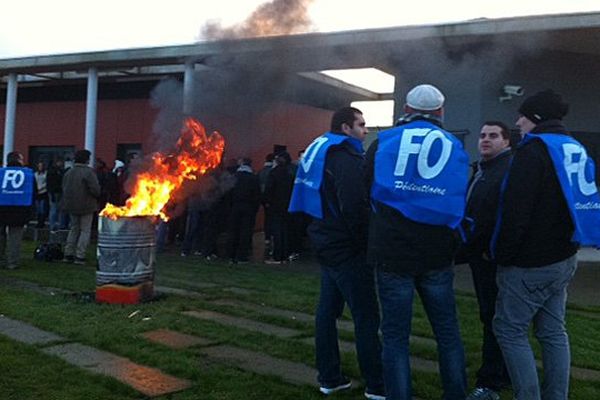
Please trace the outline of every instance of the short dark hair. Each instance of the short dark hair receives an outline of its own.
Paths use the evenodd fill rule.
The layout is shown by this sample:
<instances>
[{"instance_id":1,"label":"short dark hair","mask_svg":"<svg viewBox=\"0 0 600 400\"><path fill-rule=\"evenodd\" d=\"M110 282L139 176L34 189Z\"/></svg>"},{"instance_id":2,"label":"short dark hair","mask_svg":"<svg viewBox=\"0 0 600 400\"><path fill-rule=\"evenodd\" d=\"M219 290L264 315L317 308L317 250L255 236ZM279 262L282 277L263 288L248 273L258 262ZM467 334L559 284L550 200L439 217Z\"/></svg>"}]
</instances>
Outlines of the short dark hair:
<instances>
[{"instance_id":1,"label":"short dark hair","mask_svg":"<svg viewBox=\"0 0 600 400\"><path fill-rule=\"evenodd\" d=\"M500 127L502 138L506 140L510 140L510 131L507 125L504 123L500 121L492 120L488 120L490 121L485 121L483 125L492 126L496 126Z\"/></svg>"},{"instance_id":2,"label":"short dark hair","mask_svg":"<svg viewBox=\"0 0 600 400\"><path fill-rule=\"evenodd\" d=\"M8 152L6 162L8 166L12 166L21 165L21 161L20 160L23 156L20 152L14 151L9 153Z\"/></svg>"},{"instance_id":3,"label":"short dark hair","mask_svg":"<svg viewBox=\"0 0 600 400\"><path fill-rule=\"evenodd\" d=\"M271 162L273 161L275 156L274 155L273 153L270 153L266 155L265 160L267 162Z\"/></svg>"},{"instance_id":4,"label":"short dark hair","mask_svg":"<svg viewBox=\"0 0 600 400\"><path fill-rule=\"evenodd\" d=\"M82 149L82 150L77 150L74 156L74 161L75 163L86 164L88 163L90 159L91 153L89 150Z\"/></svg>"},{"instance_id":5,"label":"short dark hair","mask_svg":"<svg viewBox=\"0 0 600 400\"><path fill-rule=\"evenodd\" d=\"M335 112L332 117L330 129L333 132L342 132L342 125L345 123L352 127L354 122L356 119L356 114L364 114L359 109L352 107L343 107Z\"/></svg>"},{"instance_id":6,"label":"short dark hair","mask_svg":"<svg viewBox=\"0 0 600 400\"><path fill-rule=\"evenodd\" d=\"M248 158L249 157L246 157L242 158L241 166L242 165L251 166L252 164L252 159Z\"/></svg>"}]
</instances>

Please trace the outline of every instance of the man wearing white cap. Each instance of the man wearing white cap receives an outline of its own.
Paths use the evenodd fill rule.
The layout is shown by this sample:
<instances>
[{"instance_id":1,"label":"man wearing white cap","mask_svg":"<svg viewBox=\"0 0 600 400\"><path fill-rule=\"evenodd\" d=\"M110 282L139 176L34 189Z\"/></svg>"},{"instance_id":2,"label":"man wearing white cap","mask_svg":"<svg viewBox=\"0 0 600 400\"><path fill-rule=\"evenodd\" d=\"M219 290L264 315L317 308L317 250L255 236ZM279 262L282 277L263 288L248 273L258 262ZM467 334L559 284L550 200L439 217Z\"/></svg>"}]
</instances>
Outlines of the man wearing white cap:
<instances>
[{"instance_id":1,"label":"man wearing white cap","mask_svg":"<svg viewBox=\"0 0 600 400\"><path fill-rule=\"evenodd\" d=\"M453 258L458 244L455 231L463 217L468 177L468 157L461 144L454 136L442 129L444 96L434 85L417 85L406 96L405 113L394 128L381 132L367 152L367 184L370 189L372 212L370 220L367 258L376 267L378 288L382 310L383 351L382 356L387 400L406 399L412 398L409 356L409 339L411 327L413 297L415 288L419 294L438 343L440 375L446 400L464 399L466 395L466 377L464 352L459 330L453 288Z\"/></svg>"}]
</instances>

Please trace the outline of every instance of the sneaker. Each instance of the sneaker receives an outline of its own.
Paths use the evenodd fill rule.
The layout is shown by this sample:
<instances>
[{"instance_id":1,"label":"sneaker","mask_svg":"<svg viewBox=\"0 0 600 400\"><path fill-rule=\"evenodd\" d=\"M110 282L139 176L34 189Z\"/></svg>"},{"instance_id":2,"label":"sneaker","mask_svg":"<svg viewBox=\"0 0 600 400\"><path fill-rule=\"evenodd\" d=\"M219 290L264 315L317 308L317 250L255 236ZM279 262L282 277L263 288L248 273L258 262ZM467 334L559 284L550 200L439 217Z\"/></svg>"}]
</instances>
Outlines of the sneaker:
<instances>
[{"instance_id":1,"label":"sneaker","mask_svg":"<svg viewBox=\"0 0 600 400\"><path fill-rule=\"evenodd\" d=\"M62 261L62 262L69 263L73 263L75 259L74 256L65 256Z\"/></svg>"},{"instance_id":2,"label":"sneaker","mask_svg":"<svg viewBox=\"0 0 600 400\"><path fill-rule=\"evenodd\" d=\"M74 264L79 265L85 265L85 258L83 258L75 257L74 262L73 260Z\"/></svg>"},{"instance_id":3,"label":"sneaker","mask_svg":"<svg viewBox=\"0 0 600 400\"><path fill-rule=\"evenodd\" d=\"M187 257L188 255L188 253L183 251L180 253L181 258L182 257Z\"/></svg>"},{"instance_id":4,"label":"sneaker","mask_svg":"<svg viewBox=\"0 0 600 400\"><path fill-rule=\"evenodd\" d=\"M372 393L368 391L365 391L364 394L365 398L372 400L386 400L386 396L381 394Z\"/></svg>"},{"instance_id":5,"label":"sneaker","mask_svg":"<svg viewBox=\"0 0 600 400\"><path fill-rule=\"evenodd\" d=\"M298 253L293 253L289 255L288 258L289 261L293 261L297 260L300 256L300 254Z\"/></svg>"},{"instance_id":6,"label":"sneaker","mask_svg":"<svg viewBox=\"0 0 600 400\"><path fill-rule=\"evenodd\" d=\"M470 394L467 398L466 400L500 400L500 397L498 393L491 389L483 387L476 387Z\"/></svg>"},{"instance_id":7,"label":"sneaker","mask_svg":"<svg viewBox=\"0 0 600 400\"><path fill-rule=\"evenodd\" d=\"M352 383L349 379L345 378L341 378L343 379L337 384L332 386L326 386L324 385L319 388L320 392L326 395L329 395L339 391L345 390L351 388Z\"/></svg>"}]
</instances>

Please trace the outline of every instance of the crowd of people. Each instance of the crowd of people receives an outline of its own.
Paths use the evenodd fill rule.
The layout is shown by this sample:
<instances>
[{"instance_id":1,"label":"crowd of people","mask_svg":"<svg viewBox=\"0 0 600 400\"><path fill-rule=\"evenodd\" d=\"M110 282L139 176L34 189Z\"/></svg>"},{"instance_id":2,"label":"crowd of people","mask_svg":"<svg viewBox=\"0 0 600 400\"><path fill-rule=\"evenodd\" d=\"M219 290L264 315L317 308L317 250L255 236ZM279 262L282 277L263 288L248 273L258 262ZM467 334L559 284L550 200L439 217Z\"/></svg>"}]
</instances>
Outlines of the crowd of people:
<instances>
[{"instance_id":1,"label":"crowd of people","mask_svg":"<svg viewBox=\"0 0 600 400\"><path fill-rule=\"evenodd\" d=\"M567 400L571 357L565 322L567 288L576 270L576 252L580 245L600 246L600 198L594 176L594 167L583 146L570 136L562 122L569 108L560 95L551 90L539 92L523 101L516 124L523 138L514 150L510 148L509 128L501 121L486 121L481 128L478 141L479 157L470 175L468 158L459 140L443 128L445 96L435 86L420 84L407 93L404 114L392 129L381 132L365 153L362 144L367 133L362 111L348 106L334 113L329 131L316 139L308 146L295 180L289 211L310 214L313 219L308 231L321 266L321 290L316 315L316 357L320 392L327 395L350 388L352 383L342 372L336 323L347 303L354 322L358 363L365 382L365 398L376 400L412 399L409 347L414 293L419 294L436 339L444 400L499 400L501 391L512 387L515 400ZM464 352L458 321L453 283L456 257L462 257L470 263L483 330L482 359L474 389L468 391ZM543 378L540 384L528 333L530 325L542 349Z\"/></svg>"},{"instance_id":2,"label":"crowd of people","mask_svg":"<svg viewBox=\"0 0 600 400\"><path fill-rule=\"evenodd\" d=\"M264 209L265 254L261 257L267 264L283 264L295 259L303 249L304 233L308 234L321 267L320 295L316 312L315 339L319 389L325 396L352 387L342 370L336 323L347 303L354 321L358 364L365 383L364 397L373 400L412 399L409 345L414 294L419 295L437 342L443 399L500 400L500 392L511 387L516 400L568 399L570 352L565 322L566 290L577 268L576 253L580 245L600 245L600 199L594 176L594 167L583 146L570 136L562 122L569 108L560 95L551 90L539 92L523 101L516 124L523 140L511 149L509 128L501 121L490 120L483 123L478 138L479 161L470 166L461 142L443 128L445 97L438 88L424 83L407 92L404 113L393 128L381 132L365 153L363 143L368 132L362 111L348 106L333 113L330 130L313 141L294 163L286 150L267 155L261 169L256 173L249 158L238 158L204 176L185 201L172 202L166 210L171 219L157 226L157 250L179 242L181 256L226 257L232 264L248 263L252 256L252 241L258 209ZM47 214L51 230L71 226L65 248L65 261L84 264L94 215L106 201L121 206L128 197L124 184L128 176L127 164L117 159L112 170L99 161L95 170L89 166L90 151L78 150L70 167L60 159L47 168L39 162L34 171L23 169L23 156L16 151L9 154L3 178L19 196L0 197L0 253L7 268L17 268L22 230L35 206L38 226L43 226ZM474 389L468 391L465 361L453 287L454 264L462 257L471 267L483 330L482 359ZM531 324L543 351L543 378L541 386L528 336ZM218 237L226 232L226 245L219 246Z\"/></svg>"}]
</instances>

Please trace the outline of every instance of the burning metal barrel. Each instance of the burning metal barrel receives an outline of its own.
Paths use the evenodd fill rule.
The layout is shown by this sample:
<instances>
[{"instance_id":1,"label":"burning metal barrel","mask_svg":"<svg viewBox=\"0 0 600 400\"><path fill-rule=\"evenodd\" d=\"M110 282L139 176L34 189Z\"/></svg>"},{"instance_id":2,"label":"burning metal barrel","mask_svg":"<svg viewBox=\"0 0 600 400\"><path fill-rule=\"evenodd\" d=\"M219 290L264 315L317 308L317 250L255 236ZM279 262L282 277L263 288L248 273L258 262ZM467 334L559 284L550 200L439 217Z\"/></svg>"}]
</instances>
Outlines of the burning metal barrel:
<instances>
[{"instance_id":1,"label":"burning metal barrel","mask_svg":"<svg viewBox=\"0 0 600 400\"><path fill-rule=\"evenodd\" d=\"M114 219L99 216L98 227L98 242L97 251L98 265L96 275L96 302L127 304L133 304L148 300L153 297L153 289L155 254L155 231L152 219L148 217L121 217Z\"/></svg>"}]
</instances>

